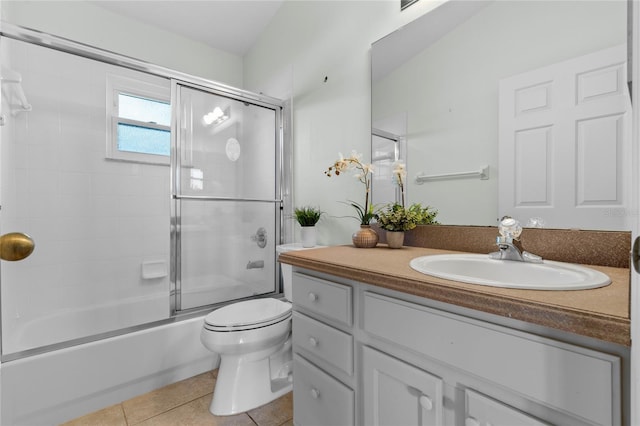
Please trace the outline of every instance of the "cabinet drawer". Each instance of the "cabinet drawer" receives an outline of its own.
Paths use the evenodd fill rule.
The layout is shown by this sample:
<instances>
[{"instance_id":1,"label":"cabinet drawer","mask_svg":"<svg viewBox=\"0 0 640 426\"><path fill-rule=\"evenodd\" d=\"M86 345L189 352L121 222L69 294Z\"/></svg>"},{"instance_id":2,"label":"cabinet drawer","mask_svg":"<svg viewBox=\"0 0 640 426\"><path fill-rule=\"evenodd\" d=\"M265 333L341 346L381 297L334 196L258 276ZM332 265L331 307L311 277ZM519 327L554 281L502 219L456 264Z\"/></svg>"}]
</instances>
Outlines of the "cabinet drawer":
<instances>
[{"instance_id":1,"label":"cabinet drawer","mask_svg":"<svg viewBox=\"0 0 640 426\"><path fill-rule=\"evenodd\" d=\"M326 425L346 426L354 424L354 392L350 389L310 363L298 355L294 353L294 381L293 385L294 399L293 405L294 411L294 422L297 426Z\"/></svg>"},{"instance_id":2,"label":"cabinet drawer","mask_svg":"<svg viewBox=\"0 0 640 426\"><path fill-rule=\"evenodd\" d=\"M350 286L338 284L328 281L312 277L296 272L293 275L293 301L295 305L303 307L310 311L325 317L350 326L352 325L352 290Z\"/></svg>"},{"instance_id":3,"label":"cabinet drawer","mask_svg":"<svg viewBox=\"0 0 640 426\"><path fill-rule=\"evenodd\" d=\"M467 389L465 392L465 426L481 426L504 425L535 426L547 426L549 425L512 408L471 390Z\"/></svg>"},{"instance_id":4,"label":"cabinet drawer","mask_svg":"<svg viewBox=\"0 0 640 426\"><path fill-rule=\"evenodd\" d=\"M555 409L565 412L599 425L619 424L621 420L620 401L621 361L618 357L539 337L441 312L424 306L372 293L366 291L364 301L364 329L371 334L487 380Z\"/></svg>"},{"instance_id":5,"label":"cabinet drawer","mask_svg":"<svg viewBox=\"0 0 640 426\"><path fill-rule=\"evenodd\" d=\"M295 312L293 314L293 343L295 348L301 348L350 375L353 373L353 340L352 336L302 314Z\"/></svg>"}]
</instances>

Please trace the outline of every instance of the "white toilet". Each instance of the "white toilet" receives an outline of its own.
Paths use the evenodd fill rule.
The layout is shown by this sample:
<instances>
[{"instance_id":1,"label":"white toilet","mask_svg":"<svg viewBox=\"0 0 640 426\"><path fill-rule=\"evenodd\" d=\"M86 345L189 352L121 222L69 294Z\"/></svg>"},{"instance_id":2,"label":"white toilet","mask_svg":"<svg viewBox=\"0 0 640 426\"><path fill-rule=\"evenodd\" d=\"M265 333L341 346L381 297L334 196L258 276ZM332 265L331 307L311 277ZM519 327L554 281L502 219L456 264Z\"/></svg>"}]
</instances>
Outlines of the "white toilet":
<instances>
[{"instance_id":1,"label":"white toilet","mask_svg":"<svg viewBox=\"0 0 640 426\"><path fill-rule=\"evenodd\" d=\"M270 402L292 390L291 309L291 291L292 269L290 265L281 265L285 301L273 298L254 299L231 304L214 311L205 317L204 325L201 331L201 341L206 348L220 355L220 364L210 410L212 414L221 416L242 413ZM304 249L301 244L287 244L276 247L278 254L288 251Z\"/></svg>"}]
</instances>

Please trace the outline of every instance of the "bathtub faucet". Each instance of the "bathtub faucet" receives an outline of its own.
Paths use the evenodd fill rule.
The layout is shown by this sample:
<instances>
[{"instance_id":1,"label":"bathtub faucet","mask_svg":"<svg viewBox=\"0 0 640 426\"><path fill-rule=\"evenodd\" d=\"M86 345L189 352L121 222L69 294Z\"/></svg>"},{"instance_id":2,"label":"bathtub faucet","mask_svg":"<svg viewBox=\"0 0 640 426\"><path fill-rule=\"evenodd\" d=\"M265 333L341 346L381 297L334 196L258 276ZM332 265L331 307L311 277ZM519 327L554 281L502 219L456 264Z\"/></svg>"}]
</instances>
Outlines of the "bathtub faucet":
<instances>
[{"instance_id":1,"label":"bathtub faucet","mask_svg":"<svg viewBox=\"0 0 640 426\"><path fill-rule=\"evenodd\" d=\"M542 263L542 257L523 250L518 238L523 230L519 222L511 217L505 216L502 219L498 227L500 234L496 239L496 245L500 248L498 252L489 253L490 259L507 260L536 263Z\"/></svg>"},{"instance_id":2,"label":"bathtub faucet","mask_svg":"<svg viewBox=\"0 0 640 426\"><path fill-rule=\"evenodd\" d=\"M263 260L260 260L256 261L249 261L247 264L246 269L260 269L264 268L264 262Z\"/></svg>"}]
</instances>

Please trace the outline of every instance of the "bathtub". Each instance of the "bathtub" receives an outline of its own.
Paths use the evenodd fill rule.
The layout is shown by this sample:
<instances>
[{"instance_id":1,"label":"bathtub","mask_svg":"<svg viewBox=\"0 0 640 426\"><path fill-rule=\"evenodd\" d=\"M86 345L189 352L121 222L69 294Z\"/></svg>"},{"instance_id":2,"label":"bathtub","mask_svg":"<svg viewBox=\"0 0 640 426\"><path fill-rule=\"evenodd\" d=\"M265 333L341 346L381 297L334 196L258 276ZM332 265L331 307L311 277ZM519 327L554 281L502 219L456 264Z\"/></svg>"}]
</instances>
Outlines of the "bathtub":
<instances>
[{"instance_id":1,"label":"bathtub","mask_svg":"<svg viewBox=\"0 0 640 426\"><path fill-rule=\"evenodd\" d=\"M11 354L35 348L83 338L103 333L166 319L170 310L168 294L164 292L110 302L97 305L90 305L80 309L70 309L39 316L24 322L12 321L5 321L3 328L5 335L2 342L4 354Z\"/></svg>"},{"instance_id":2,"label":"bathtub","mask_svg":"<svg viewBox=\"0 0 640 426\"><path fill-rule=\"evenodd\" d=\"M200 333L207 311L197 316L173 321L149 328L2 363L0 367L0 425L47 425L58 424L163 386L218 367L219 357L207 350L200 342ZM170 307L166 293L99 305L67 312L59 312L27 321L12 333L12 339L4 339L4 353L12 353L150 322L166 318ZM183 308L254 296L260 286L221 276L208 276L194 282L182 291Z\"/></svg>"},{"instance_id":3,"label":"bathtub","mask_svg":"<svg viewBox=\"0 0 640 426\"><path fill-rule=\"evenodd\" d=\"M3 363L0 366L0 425L51 425L60 423L111 405L160 387L216 368L220 360L201 345L199 336L205 314L199 316L166 324L143 330Z\"/></svg>"}]
</instances>

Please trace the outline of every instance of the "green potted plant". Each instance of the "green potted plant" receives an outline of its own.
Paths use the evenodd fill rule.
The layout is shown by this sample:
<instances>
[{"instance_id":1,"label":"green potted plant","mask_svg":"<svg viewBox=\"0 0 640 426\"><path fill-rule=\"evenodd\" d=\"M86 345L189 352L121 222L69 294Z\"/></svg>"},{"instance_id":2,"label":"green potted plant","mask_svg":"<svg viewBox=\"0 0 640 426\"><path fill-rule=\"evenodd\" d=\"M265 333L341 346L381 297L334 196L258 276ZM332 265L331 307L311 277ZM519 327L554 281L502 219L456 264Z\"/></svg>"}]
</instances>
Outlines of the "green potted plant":
<instances>
[{"instance_id":1,"label":"green potted plant","mask_svg":"<svg viewBox=\"0 0 640 426\"><path fill-rule=\"evenodd\" d=\"M437 223L435 219L438 213L437 211L428 206L423 208L420 203L415 203L407 208L405 207L404 182L406 175L406 169L402 162L395 163L393 173L394 179L400 189L401 199L401 204L395 203L390 204L384 209L377 214L377 220L380 227L386 231L387 244L391 248L398 248L402 247L404 240L404 232L414 229L418 225Z\"/></svg>"},{"instance_id":2,"label":"green potted plant","mask_svg":"<svg viewBox=\"0 0 640 426\"><path fill-rule=\"evenodd\" d=\"M409 208L416 216L416 225L425 225L436 224L440 223L435 219L438 214L438 210L434 209L430 206L422 207L420 203L413 203Z\"/></svg>"},{"instance_id":3,"label":"green potted plant","mask_svg":"<svg viewBox=\"0 0 640 426\"><path fill-rule=\"evenodd\" d=\"M390 248L398 248L402 247L404 239L404 232L415 228L419 218L416 212L410 209L406 209L400 204L394 203L389 205L378 213L377 217L377 221L381 229L385 229L386 233L387 243Z\"/></svg>"},{"instance_id":4,"label":"green potted plant","mask_svg":"<svg viewBox=\"0 0 640 426\"><path fill-rule=\"evenodd\" d=\"M306 206L304 207L298 207L294 209L294 215L298 223L301 227L302 246L306 248L316 246L316 231L315 226L320 219L323 213L319 208Z\"/></svg>"},{"instance_id":5,"label":"green potted plant","mask_svg":"<svg viewBox=\"0 0 640 426\"><path fill-rule=\"evenodd\" d=\"M399 204L395 203L388 205L378 213L377 221L380 227L381 228L387 231L394 232L404 232L415 228L420 218L419 213L410 208L406 209Z\"/></svg>"}]
</instances>

